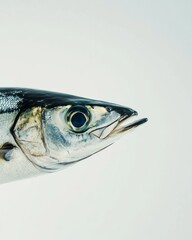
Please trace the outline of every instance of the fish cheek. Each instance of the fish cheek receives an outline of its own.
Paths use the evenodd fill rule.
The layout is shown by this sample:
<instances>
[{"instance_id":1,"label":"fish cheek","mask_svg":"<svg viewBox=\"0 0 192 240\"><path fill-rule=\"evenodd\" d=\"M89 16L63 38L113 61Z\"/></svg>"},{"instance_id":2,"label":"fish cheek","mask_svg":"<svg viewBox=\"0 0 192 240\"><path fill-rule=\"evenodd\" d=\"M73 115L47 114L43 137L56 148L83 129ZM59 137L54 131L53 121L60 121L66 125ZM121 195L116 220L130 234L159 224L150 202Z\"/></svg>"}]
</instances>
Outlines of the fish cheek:
<instances>
[{"instance_id":1,"label":"fish cheek","mask_svg":"<svg viewBox=\"0 0 192 240\"><path fill-rule=\"evenodd\" d=\"M58 127L51 123L46 123L44 127L44 136L46 144L48 150L54 149L52 150L59 150L61 148L66 147L64 148L70 147L71 144L67 139L63 133L62 135L62 133Z\"/></svg>"},{"instance_id":2,"label":"fish cheek","mask_svg":"<svg viewBox=\"0 0 192 240\"><path fill-rule=\"evenodd\" d=\"M21 148L26 155L30 158L31 154L33 156L44 156L46 152L46 148L45 148L43 136L42 131L41 115L42 111L41 107L33 107L35 108L27 109L25 112L21 113L16 123L13 131L14 133L15 139L17 143Z\"/></svg>"}]
</instances>

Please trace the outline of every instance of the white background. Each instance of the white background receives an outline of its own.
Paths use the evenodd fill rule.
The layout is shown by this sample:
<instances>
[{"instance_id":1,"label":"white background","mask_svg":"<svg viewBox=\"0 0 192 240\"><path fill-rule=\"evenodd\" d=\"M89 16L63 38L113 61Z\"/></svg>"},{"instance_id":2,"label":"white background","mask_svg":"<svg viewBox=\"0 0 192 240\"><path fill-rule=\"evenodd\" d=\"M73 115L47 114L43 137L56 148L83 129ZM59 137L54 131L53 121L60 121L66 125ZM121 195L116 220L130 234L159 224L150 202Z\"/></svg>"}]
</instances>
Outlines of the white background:
<instances>
[{"instance_id":1,"label":"white background","mask_svg":"<svg viewBox=\"0 0 192 240\"><path fill-rule=\"evenodd\" d=\"M111 147L82 162L61 172L41 177L0 185L0 239L29 240L37 239L72 240L128 240L171 240L192 240L192 127L192 92L192 4L190 0L133 1L90 1L86 0L74 1L48 0L19 1L0 0L0 86L30 87L64 92L126 105L138 111L141 117L149 117L149 122L123 138Z\"/></svg>"}]
</instances>

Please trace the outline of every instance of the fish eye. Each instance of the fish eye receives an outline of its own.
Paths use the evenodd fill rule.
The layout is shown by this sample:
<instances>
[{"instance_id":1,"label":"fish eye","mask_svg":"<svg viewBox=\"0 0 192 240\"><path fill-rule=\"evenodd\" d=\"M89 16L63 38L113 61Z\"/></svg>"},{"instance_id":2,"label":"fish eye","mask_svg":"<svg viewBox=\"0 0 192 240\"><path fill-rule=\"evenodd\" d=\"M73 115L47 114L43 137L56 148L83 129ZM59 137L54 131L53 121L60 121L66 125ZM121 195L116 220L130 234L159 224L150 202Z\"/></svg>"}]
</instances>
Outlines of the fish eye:
<instances>
[{"instance_id":1,"label":"fish eye","mask_svg":"<svg viewBox=\"0 0 192 240\"><path fill-rule=\"evenodd\" d=\"M90 120L90 113L86 107L77 105L79 106L73 106L68 110L67 117L67 121L71 129L76 132L82 132L86 131L88 125Z\"/></svg>"}]
</instances>

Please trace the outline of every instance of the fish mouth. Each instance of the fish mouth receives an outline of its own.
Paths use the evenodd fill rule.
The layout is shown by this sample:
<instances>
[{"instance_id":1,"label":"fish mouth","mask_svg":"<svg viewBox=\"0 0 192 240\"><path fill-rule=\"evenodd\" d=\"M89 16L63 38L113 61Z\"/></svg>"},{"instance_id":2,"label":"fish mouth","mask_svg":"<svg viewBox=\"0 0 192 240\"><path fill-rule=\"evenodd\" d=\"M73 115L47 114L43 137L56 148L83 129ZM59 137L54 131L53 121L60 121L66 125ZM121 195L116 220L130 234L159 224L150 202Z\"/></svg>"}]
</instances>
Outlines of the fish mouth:
<instances>
[{"instance_id":1,"label":"fish mouth","mask_svg":"<svg viewBox=\"0 0 192 240\"><path fill-rule=\"evenodd\" d=\"M113 137L117 137L124 133L128 132L128 131L137 127L143 124L149 120L146 118L144 118L132 121L138 114L135 110L131 114L123 113L118 119L106 126L102 128L93 131L90 133L101 139L105 139Z\"/></svg>"},{"instance_id":2,"label":"fish mouth","mask_svg":"<svg viewBox=\"0 0 192 240\"><path fill-rule=\"evenodd\" d=\"M127 115L122 115L119 119L115 128L111 131L110 136L116 135L122 133L123 133L139 126L143 124L149 120L146 118L144 118L132 121L132 119L133 119L138 115L136 111L131 117Z\"/></svg>"}]
</instances>

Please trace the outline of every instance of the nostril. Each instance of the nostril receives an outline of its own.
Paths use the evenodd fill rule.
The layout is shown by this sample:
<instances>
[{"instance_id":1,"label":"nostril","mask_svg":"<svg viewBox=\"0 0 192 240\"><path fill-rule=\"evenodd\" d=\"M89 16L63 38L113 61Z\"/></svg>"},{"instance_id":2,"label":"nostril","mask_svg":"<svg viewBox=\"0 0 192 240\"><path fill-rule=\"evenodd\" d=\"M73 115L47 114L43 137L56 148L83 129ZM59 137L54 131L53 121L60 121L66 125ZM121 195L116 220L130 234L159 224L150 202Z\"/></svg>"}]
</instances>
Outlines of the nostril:
<instances>
[{"instance_id":1,"label":"nostril","mask_svg":"<svg viewBox=\"0 0 192 240\"><path fill-rule=\"evenodd\" d=\"M112 111L112 108L109 106L107 106L106 109L109 113L110 112Z\"/></svg>"}]
</instances>

